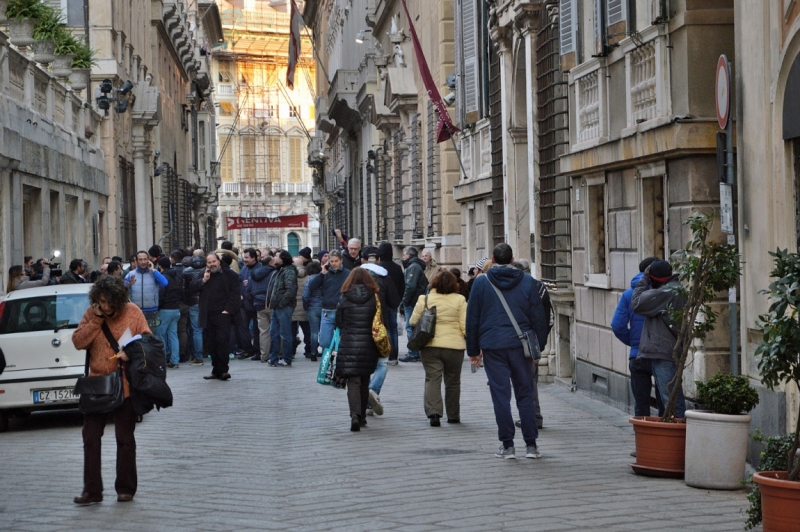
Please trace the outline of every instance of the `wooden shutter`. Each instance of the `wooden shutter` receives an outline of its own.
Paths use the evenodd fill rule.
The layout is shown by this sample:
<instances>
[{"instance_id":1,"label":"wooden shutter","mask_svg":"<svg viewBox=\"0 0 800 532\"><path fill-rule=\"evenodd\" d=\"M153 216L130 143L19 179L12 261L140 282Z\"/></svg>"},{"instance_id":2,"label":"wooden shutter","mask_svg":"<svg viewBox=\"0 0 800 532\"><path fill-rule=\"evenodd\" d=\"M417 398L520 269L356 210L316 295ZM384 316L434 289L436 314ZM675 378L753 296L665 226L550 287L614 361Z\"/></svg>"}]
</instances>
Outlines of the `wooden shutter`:
<instances>
[{"instance_id":1,"label":"wooden shutter","mask_svg":"<svg viewBox=\"0 0 800 532\"><path fill-rule=\"evenodd\" d=\"M241 136L242 150L242 162L241 166L242 170L241 177L241 181L255 181L256 177L256 160L255 137L252 135Z\"/></svg>"},{"instance_id":2,"label":"wooden shutter","mask_svg":"<svg viewBox=\"0 0 800 532\"><path fill-rule=\"evenodd\" d=\"M607 11L606 15L607 27L607 44L612 45L617 44L625 38L628 30L627 18L628 18L627 0L607 0Z\"/></svg>"},{"instance_id":3,"label":"wooden shutter","mask_svg":"<svg viewBox=\"0 0 800 532\"><path fill-rule=\"evenodd\" d=\"M467 125L476 122L480 117L480 70L478 52L480 40L479 32L480 18L477 0L462 0L461 8L461 30L463 61L463 79L464 95L463 104L464 120Z\"/></svg>"},{"instance_id":4,"label":"wooden shutter","mask_svg":"<svg viewBox=\"0 0 800 532\"><path fill-rule=\"evenodd\" d=\"M291 137L289 145L290 182L303 182L303 170L302 145L302 137Z\"/></svg>"},{"instance_id":5,"label":"wooden shutter","mask_svg":"<svg viewBox=\"0 0 800 532\"><path fill-rule=\"evenodd\" d=\"M605 6L606 2L605 0L594 0L594 10L593 14L594 22L595 50L595 55L600 56L606 55L606 46L607 42L606 37L606 26L605 22L606 14Z\"/></svg>"},{"instance_id":6,"label":"wooden shutter","mask_svg":"<svg viewBox=\"0 0 800 532\"><path fill-rule=\"evenodd\" d=\"M268 180L271 182L280 182L282 181L280 173L280 137L276 135L271 135L267 137L267 149L268 171Z\"/></svg>"},{"instance_id":7,"label":"wooden shutter","mask_svg":"<svg viewBox=\"0 0 800 532\"><path fill-rule=\"evenodd\" d=\"M559 0L559 23L561 66L562 70L565 72L576 66L578 61L578 9L577 0Z\"/></svg>"}]
</instances>

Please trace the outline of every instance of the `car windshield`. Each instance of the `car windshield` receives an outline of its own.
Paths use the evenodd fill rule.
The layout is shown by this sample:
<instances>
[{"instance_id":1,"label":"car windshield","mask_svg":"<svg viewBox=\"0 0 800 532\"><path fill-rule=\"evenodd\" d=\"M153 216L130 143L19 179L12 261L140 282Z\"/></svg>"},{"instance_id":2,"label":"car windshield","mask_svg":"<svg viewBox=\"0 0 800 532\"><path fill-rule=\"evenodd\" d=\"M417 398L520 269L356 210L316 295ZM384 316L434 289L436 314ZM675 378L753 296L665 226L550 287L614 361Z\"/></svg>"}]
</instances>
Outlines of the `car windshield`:
<instances>
[{"instance_id":1,"label":"car windshield","mask_svg":"<svg viewBox=\"0 0 800 532\"><path fill-rule=\"evenodd\" d=\"M87 293L73 294L45 296L32 298L7 300L0 321L0 335L25 332L52 330L77 327L90 303Z\"/></svg>"}]
</instances>

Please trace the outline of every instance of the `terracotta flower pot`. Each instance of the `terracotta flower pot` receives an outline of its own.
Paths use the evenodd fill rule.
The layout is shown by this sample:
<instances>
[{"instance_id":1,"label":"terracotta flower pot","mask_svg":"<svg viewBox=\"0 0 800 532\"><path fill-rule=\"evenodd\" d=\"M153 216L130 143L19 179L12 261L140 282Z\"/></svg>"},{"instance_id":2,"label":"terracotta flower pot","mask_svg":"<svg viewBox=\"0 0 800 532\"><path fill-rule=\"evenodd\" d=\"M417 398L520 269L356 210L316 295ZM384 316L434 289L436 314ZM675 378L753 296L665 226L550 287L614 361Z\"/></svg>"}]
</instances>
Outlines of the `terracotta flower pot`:
<instances>
[{"instance_id":1,"label":"terracotta flower pot","mask_svg":"<svg viewBox=\"0 0 800 532\"><path fill-rule=\"evenodd\" d=\"M34 41L33 37L34 23L31 19L23 19L21 20L8 20L9 38L10 42L16 46L23 48L31 45Z\"/></svg>"},{"instance_id":2,"label":"terracotta flower pot","mask_svg":"<svg viewBox=\"0 0 800 532\"><path fill-rule=\"evenodd\" d=\"M800 482L794 482L786 480L787 475L786 471L766 471L754 473L753 479L759 486L761 494L761 502L763 525L763 532L793 532L798 530L798 523L800 523Z\"/></svg>"},{"instance_id":3,"label":"terracotta flower pot","mask_svg":"<svg viewBox=\"0 0 800 532\"><path fill-rule=\"evenodd\" d=\"M55 43L50 39L42 41L35 41L32 46L33 54L33 60L42 64L50 64L55 60L56 56L54 51L55 49Z\"/></svg>"},{"instance_id":4,"label":"terracotta flower pot","mask_svg":"<svg viewBox=\"0 0 800 532\"><path fill-rule=\"evenodd\" d=\"M682 419L675 423L661 422L659 417L643 416L639 417L632 417L629 421L634 427L636 450L636 463L630 464L636 474L647 476L674 478L682 478L684 474L685 460L686 426Z\"/></svg>"}]
</instances>

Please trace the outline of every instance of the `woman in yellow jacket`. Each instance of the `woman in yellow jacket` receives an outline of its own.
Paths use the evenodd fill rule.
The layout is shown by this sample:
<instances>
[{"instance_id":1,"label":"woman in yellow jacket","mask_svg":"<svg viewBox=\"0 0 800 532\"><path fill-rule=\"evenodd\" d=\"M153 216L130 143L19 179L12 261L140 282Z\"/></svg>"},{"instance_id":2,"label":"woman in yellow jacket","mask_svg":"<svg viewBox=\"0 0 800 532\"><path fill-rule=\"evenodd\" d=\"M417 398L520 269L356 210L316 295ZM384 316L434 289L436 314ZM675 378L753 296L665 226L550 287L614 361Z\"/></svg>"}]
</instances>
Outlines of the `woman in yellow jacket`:
<instances>
[{"instance_id":1,"label":"woman in yellow jacket","mask_svg":"<svg viewBox=\"0 0 800 532\"><path fill-rule=\"evenodd\" d=\"M465 334L467 304L465 298L459 292L457 280L451 272L442 269L431 281L427 307L436 307L436 319L435 336L428 345L421 350L421 359L425 372L424 408L432 426L438 427L443 413L443 406L441 392L441 382L444 377L445 391L445 403L448 423L460 423L460 392L461 370L466 347ZM418 322L422 315L425 305L425 294L418 298L410 322L412 326Z\"/></svg>"}]
</instances>

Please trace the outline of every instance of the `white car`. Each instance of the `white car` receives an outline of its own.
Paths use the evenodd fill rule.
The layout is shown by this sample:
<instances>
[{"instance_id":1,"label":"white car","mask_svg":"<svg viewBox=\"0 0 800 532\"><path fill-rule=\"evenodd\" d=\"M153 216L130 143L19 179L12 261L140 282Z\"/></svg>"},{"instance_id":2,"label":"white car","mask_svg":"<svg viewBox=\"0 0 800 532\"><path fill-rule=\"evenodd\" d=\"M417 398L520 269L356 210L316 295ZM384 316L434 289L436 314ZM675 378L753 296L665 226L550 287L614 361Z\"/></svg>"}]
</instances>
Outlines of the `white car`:
<instances>
[{"instance_id":1,"label":"white car","mask_svg":"<svg viewBox=\"0 0 800 532\"><path fill-rule=\"evenodd\" d=\"M0 375L0 432L8 430L8 419L14 415L27 415L34 411L77 407L78 397L73 391L77 378L84 374L86 351L75 349L71 340L72 333L78 325L90 303L88 296L92 284L67 284L25 289L11 292L0 305L0 350L6 361L6 368Z\"/></svg>"}]
</instances>

